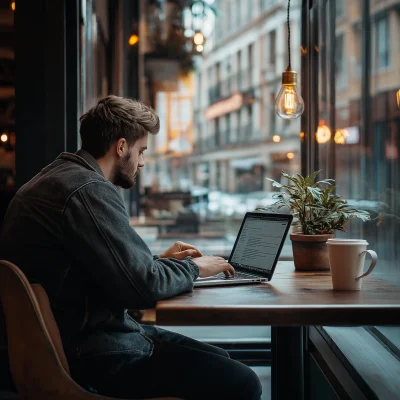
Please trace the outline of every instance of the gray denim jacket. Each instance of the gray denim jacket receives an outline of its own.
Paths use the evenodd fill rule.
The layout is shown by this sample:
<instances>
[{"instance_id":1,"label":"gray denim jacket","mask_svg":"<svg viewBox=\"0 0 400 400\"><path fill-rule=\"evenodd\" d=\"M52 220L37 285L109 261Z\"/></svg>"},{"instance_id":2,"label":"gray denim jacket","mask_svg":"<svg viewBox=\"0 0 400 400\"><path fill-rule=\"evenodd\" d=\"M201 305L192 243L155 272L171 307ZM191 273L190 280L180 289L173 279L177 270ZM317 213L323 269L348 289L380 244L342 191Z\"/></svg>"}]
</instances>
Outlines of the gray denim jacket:
<instances>
[{"instance_id":1,"label":"gray denim jacket","mask_svg":"<svg viewBox=\"0 0 400 400\"><path fill-rule=\"evenodd\" d=\"M49 296L53 312L59 327L67 357L72 360L80 357L124 353L130 353L130 359L148 357L152 354L152 342L144 334L143 327L127 314L126 309L142 309L154 306L157 301L191 290L199 272L196 264L189 260L155 259L147 246L131 226L119 191L103 174L95 159L83 149L74 154L63 153L17 192L7 211L0 239L0 258L13 262L25 273L30 281L42 284Z\"/></svg>"}]
</instances>

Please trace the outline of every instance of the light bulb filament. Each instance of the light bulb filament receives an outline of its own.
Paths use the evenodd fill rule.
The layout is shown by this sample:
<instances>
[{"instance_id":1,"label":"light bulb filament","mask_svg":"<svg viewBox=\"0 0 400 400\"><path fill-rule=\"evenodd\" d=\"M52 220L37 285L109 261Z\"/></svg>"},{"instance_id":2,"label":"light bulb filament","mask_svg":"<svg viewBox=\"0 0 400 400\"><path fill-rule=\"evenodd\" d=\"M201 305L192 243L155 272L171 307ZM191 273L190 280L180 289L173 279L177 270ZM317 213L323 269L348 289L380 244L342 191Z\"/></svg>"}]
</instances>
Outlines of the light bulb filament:
<instances>
[{"instance_id":1,"label":"light bulb filament","mask_svg":"<svg viewBox=\"0 0 400 400\"><path fill-rule=\"evenodd\" d=\"M287 86L285 91L284 98L284 107L286 111L287 114L293 114L296 108L295 92L294 92L292 88L288 87Z\"/></svg>"}]
</instances>

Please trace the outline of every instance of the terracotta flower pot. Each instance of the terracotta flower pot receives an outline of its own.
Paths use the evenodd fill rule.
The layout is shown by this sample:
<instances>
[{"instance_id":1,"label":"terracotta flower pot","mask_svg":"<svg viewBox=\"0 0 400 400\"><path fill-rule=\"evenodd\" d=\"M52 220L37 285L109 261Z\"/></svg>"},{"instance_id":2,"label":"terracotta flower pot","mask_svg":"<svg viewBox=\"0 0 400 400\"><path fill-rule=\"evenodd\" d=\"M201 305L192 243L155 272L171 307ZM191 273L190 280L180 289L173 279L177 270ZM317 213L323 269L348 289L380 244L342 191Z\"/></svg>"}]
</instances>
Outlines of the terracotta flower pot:
<instances>
[{"instance_id":1,"label":"terracotta flower pot","mask_svg":"<svg viewBox=\"0 0 400 400\"><path fill-rule=\"evenodd\" d=\"M334 237L334 234L308 235L297 233L290 235L293 250L295 269L303 271L314 271L329 270L330 266L326 242L329 239Z\"/></svg>"}]
</instances>

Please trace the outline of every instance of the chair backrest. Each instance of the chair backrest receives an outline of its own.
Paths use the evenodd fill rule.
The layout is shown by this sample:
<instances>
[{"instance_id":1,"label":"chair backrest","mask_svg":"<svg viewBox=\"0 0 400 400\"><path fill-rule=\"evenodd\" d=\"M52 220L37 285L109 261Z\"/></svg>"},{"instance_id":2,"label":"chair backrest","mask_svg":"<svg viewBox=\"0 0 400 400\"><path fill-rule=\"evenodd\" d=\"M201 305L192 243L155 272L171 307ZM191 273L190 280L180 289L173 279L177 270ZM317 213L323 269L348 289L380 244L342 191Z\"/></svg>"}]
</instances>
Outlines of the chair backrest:
<instances>
[{"instance_id":1,"label":"chair backrest","mask_svg":"<svg viewBox=\"0 0 400 400\"><path fill-rule=\"evenodd\" d=\"M10 367L13 378L21 399L48 399L67 400L77 399L87 400L91 399L116 400L108 397L98 395L88 392L75 383L70 375L67 359L63 348L59 330L50 307L48 296L42 286L37 284L30 285L24 273L16 266L8 261L0 260L0 298L3 308L6 322ZM158 400L180 400L173 398L162 398Z\"/></svg>"},{"instance_id":2,"label":"chair backrest","mask_svg":"<svg viewBox=\"0 0 400 400\"><path fill-rule=\"evenodd\" d=\"M73 382L69 375L69 366L62 345L58 328L51 311L47 295L41 285L30 285L26 277L18 267L7 261L0 261L0 295L5 317L7 330L8 349L10 361L10 367L15 384L20 394L31 390L36 387L41 388L46 387L53 391L52 385L59 385L54 379L55 372Z\"/></svg>"}]
</instances>

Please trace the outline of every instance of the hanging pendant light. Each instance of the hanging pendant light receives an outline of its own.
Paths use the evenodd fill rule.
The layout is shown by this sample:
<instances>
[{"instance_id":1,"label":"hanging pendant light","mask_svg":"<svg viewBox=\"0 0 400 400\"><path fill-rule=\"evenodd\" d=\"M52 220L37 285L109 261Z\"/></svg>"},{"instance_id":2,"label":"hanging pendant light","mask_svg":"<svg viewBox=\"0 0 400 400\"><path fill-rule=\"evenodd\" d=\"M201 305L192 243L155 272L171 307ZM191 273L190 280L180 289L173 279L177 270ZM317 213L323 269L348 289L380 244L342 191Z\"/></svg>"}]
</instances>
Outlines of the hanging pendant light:
<instances>
[{"instance_id":1,"label":"hanging pendant light","mask_svg":"<svg viewBox=\"0 0 400 400\"><path fill-rule=\"evenodd\" d=\"M290 0L288 0L287 15L288 37L288 59L289 61L287 69L282 74L282 86L276 99L275 108L277 115L284 119L296 119L304 112L304 102L297 89L297 72L291 68L290 43Z\"/></svg>"}]
</instances>

